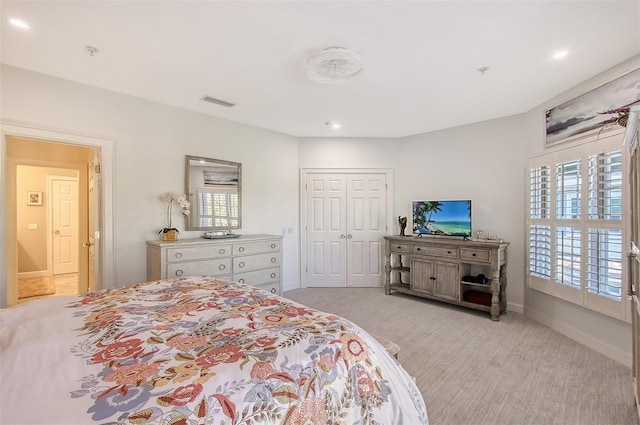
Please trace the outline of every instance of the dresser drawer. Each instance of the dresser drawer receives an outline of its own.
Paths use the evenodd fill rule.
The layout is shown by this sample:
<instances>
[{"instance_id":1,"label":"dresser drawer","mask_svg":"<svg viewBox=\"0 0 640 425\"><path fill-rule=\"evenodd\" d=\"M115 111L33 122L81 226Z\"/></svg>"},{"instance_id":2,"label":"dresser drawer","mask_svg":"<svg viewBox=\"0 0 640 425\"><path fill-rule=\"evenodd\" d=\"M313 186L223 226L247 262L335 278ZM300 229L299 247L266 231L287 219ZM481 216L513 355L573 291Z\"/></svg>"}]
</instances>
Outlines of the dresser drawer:
<instances>
[{"instance_id":1,"label":"dresser drawer","mask_svg":"<svg viewBox=\"0 0 640 425\"><path fill-rule=\"evenodd\" d=\"M281 240L272 240L270 241L262 241L242 243L237 243L233 245L233 255L241 255L258 253L269 252L276 252L280 251Z\"/></svg>"},{"instance_id":2,"label":"dresser drawer","mask_svg":"<svg viewBox=\"0 0 640 425\"><path fill-rule=\"evenodd\" d=\"M276 283L269 283L261 285L251 285L258 288L272 293L277 295L281 295L280 292L280 287L279 283L275 282Z\"/></svg>"},{"instance_id":3,"label":"dresser drawer","mask_svg":"<svg viewBox=\"0 0 640 425\"><path fill-rule=\"evenodd\" d=\"M458 258L458 249L456 248L447 247L425 246L418 246L414 245L412 252L415 254L427 255L443 257L454 258Z\"/></svg>"},{"instance_id":4,"label":"dresser drawer","mask_svg":"<svg viewBox=\"0 0 640 425\"><path fill-rule=\"evenodd\" d=\"M390 248L391 252L404 253L410 253L411 249L411 245L407 244L399 243L390 243Z\"/></svg>"},{"instance_id":5,"label":"dresser drawer","mask_svg":"<svg viewBox=\"0 0 640 425\"><path fill-rule=\"evenodd\" d=\"M231 255L231 245L212 245L214 246L181 247L171 248L167 249L167 262L185 261L212 258L217 258Z\"/></svg>"},{"instance_id":6,"label":"dresser drawer","mask_svg":"<svg viewBox=\"0 0 640 425\"><path fill-rule=\"evenodd\" d=\"M280 267L243 273L234 273L232 280L241 283L246 283L255 286L273 282L279 282L280 278Z\"/></svg>"},{"instance_id":7,"label":"dresser drawer","mask_svg":"<svg viewBox=\"0 0 640 425\"><path fill-rule=\"evenodd\" d=\"M461 248L460 253L461 259L465 260L469 260L481 262L491 262L491 251L486 249L479 249Z\"/></svg>"},{"instance_id":8,"label":"dresser drawer","mask_svg":"<svg viewBox=\"0 0 640 425\"><path fill-rule=\"evenodd\" d=\"M260 254L248 256L236 257L233 258L233 270L234 274L262 269L281 265L280 264L279 253L268 253L264 254Z\"/></svg>"},{"instance_id":9,"label":"dresser drawer","mask_svg":"<svg viewBox=\"0 0 640 425\"><path fill-rule=\"evenodd\" d=\"M227 274L231 272L231 258L222 258L220 259L213 259L205 261L198 261L167 264L167 278L195 275L197 276L210 275L216 275Z\"/></svg>"}]
</instances>

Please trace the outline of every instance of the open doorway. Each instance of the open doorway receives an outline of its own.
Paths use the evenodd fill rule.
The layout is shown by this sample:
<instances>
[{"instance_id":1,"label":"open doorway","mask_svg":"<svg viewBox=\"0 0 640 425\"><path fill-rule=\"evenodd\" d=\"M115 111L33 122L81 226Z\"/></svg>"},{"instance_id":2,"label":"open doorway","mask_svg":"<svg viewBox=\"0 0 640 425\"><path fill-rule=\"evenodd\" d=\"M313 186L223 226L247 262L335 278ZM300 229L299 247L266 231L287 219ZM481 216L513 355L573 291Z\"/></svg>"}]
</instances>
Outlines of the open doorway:
<instances>
[{"instance_id":1,"label":"open doorway","mask_svg":"<svg viewBox=\"0 0 640 425\"><path fill-rule=\"evenodd\" d=\"M95 277L89 275L95 270L100 270L100 265L88 263L99 261L99 257L90 255L89 251L100 221L93 216L99 209L94 208L95 200L88 197L98 195L93 189L93 170L100 169L92 165L100 161L100 148L88 147L50 141L15 137L6 137L7 169L7 208L15 218L16 237L15 241L17 265L17 303L48 297L80 294L97 289ZM7 249L13 246L14 241L7 237Z\"/></svg>"}]
</instances>

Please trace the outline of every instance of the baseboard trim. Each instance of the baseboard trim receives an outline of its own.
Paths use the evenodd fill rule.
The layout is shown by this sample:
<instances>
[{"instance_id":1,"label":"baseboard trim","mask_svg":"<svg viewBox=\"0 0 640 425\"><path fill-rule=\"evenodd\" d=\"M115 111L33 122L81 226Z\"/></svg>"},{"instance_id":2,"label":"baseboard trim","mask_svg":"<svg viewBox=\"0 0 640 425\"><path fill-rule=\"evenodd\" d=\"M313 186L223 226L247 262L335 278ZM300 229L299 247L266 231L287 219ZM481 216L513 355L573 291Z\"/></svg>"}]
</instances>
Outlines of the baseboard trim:
<instances>
[{"instance_id":1,"label":"baseboard trim","mask_svg":"<svg viewBox=\"0 0 640 425\"><path fill-rule=\"evenodd\" d=\"M508 302L507 303L507 311L512 311L520 314L524 314L524 306L525 305Z\"/></svg>"},{"instance_id":2,"label":"baseboard trim","mask_svg":"<svg viewBox=\"0 0 640 425\"><path fill-rule=\"evenodd\" d=\"M575 328L561 323L550 317L530 308L525 308L525 314L526 316L544 325L549 327L570 338L628 367L632 366L632 354L620 349L614 347L601 340L594 338ZM630 333L629 338L632 338Z\"/></svg>"},{"instance_id":3,"label":"baseboard trim","mask_svg":"<svg viewBox=\"0 0 640 425\"><path fill-rule=\"evenodd\" d=\"M39 270L41 271L24 272L18 273L18 279L31 278L42 277L46 277L50 275L48 271L49 270Z\"/></svg>"}]
</instances>

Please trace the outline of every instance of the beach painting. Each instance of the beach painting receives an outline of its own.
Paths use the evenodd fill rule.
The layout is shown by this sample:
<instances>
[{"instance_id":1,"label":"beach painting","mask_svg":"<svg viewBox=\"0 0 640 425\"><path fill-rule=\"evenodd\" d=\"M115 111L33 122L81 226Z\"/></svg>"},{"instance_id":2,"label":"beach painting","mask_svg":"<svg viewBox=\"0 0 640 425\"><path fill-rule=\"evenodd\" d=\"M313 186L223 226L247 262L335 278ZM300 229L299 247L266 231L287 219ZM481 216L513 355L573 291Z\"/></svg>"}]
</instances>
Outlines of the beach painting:
<instances>
[{"instance_id":1,"label":"beach painting","mask_svg":"<svg viewBox=\"0 0 640 425\"><path fill-rule=\"evenodd\" d=\"M587 134L599 132L605 122L618 115L616 110L634 105L640 104L640 69L636 69L608 83L565 103L546 111L546 145L551 145L560 142L568 141Z\"/></svg>"}]
</instances>

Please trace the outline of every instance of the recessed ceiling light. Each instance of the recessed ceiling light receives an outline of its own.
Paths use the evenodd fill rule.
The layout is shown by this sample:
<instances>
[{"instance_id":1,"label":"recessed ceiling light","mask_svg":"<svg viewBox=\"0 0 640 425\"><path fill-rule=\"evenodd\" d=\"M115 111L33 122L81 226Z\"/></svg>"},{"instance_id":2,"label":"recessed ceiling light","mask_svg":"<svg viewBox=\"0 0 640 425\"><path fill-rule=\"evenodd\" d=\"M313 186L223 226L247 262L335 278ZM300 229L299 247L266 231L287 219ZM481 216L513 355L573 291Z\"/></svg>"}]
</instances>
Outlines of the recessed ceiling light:
<instances>
[{"instance_id":1,"label":"recessed ceiling light","mask_svg":"<svg viewBox=\"0 0 640 425\"><path fill-rule=\"evenodd\" d=\"M29 29L30 27L30 25L26 22L19 19L14 18L10 18L12 19L9 19L9 23L16 27L23 29Z\"/></svg>"},{"instance_id":2,"label":"recessed ceiling light","mask_svg":"<svg viewBox=\"0 0 640 425\"><path fill-rule=\"evenodd\" d=\"M337 122L325 122L325 125L330 128L336 130L341 128L341 124Z\"/></svg>"},{"instance_id":3,"label":"recessed ceiling light","mask_svg":"<svg viewBox=\"0 0 640 425\"><path fill-rule=\"evenodd\" d=\"M565 57L568 55L568 51L564 50L562 51L560 51L554 54L553 57L555 59L560 59Z\"/></svg>"}]
</instances>

